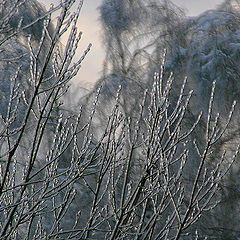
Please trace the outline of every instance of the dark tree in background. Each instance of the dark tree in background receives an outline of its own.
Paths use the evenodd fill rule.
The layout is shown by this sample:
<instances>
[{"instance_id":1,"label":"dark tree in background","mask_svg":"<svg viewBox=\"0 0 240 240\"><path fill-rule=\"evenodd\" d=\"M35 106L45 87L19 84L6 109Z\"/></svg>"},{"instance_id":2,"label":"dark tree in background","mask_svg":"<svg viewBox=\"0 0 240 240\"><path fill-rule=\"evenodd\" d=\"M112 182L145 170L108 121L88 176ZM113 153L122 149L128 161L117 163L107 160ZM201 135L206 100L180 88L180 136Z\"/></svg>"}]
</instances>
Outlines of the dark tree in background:
<instances>
[{"instance_id":1,"label":"dark tree in background","mask_svg":"<svg viewBox=\"0 0 240 240\"><path fill-rule=\"evenodd\" d=\"M239 164L238 148L239 140L239 111L238 50L239 14L227 0L216 10L207 12L195 18L187 18L182 10L169 1L118 0L104 0L99 8L103 30L106 53L102 76L90 93L82 98L75 110L63 102L69 97L68 88L70 80L77 74L81 64L90 48L90 44L79 60L73 61L81 36L77 24L83 1L65 0L48 10L43 9L35 0L0 1L0 79L0 114L0 239L205 239L236 239L240 236L239 227L239 196L238 192ZM68 41L65 48L61 48L60 37L68 34ZM58 14L56 27L51 24L52 13Z\"/></svg>"}]
</instances>

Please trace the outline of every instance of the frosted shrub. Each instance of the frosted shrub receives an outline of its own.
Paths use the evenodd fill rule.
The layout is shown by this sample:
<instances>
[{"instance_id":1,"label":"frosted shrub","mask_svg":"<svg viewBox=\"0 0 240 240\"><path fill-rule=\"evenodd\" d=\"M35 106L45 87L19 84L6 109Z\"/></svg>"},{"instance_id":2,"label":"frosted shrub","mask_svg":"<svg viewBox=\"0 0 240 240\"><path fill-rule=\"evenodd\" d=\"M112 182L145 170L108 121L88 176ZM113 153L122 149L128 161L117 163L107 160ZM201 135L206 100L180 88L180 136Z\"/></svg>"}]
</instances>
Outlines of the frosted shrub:
<instances>
[{"instance_id":1,"label":"frosted shrub","mask_svg":"<svg viewBox=\"0 0 240 240\"><path fill-rule=\"evenodd\" d=\"M165 81L163 70L153 78L153 84L145 91L139 91L137 100L133 102L136 110L132 116L127 105L130 101L125 98L133 85L109 88L115 91L108 102L102 103L107 99L104 86L89 96L90 101L76 112L64 110L60 102L66 91L66 85L77 73L83 60L90 49L90 45L77 62L73 61L81 36L76 27L82 4L80 0L76 13L70 13L73 1L67 0L47 12L43 10L34 11L36 19L24 22L24 18L16 28L11 27L11 19L27 7L30 12L36 1L29 1L27 6L23 1L12 1L12 5L18 9L6 8L0 44L2 52L9 47L16 62L8 68L1 67L1 72L5 77L6 84L1 90L0 151L0 239L183 239L187 234L197 238L198 223L205 211L212 211L219 199L219 185L238 154L237 147L226 165L224 161L225 152L218 157L214 166L208 164L212 151L229 125L234 109L234 103L225 124L219 126L219 116L213 112L215 85L213 85L207 112L207 121L202 120L201 113L188 122L189 108L193 92L186 89L186 80L173 98L172 93L174 82L172 75ZM58 48L59 39L70 28L70 33L66 47L62 53ZM51 27L51 12L60 10L56 27ZM35 24L41 27L41 35L29 36ZM200 124L203 124L201 142L195 136ZM12 61L7 54L2 60L3 67ZM103 121L99 121L102 107L106 109ZM189 170L192 162L196 162L190 175ZM115 82L124 83L114 76ZM24 72L20 69L24 64Z\"/></svg>"}]
</instances>

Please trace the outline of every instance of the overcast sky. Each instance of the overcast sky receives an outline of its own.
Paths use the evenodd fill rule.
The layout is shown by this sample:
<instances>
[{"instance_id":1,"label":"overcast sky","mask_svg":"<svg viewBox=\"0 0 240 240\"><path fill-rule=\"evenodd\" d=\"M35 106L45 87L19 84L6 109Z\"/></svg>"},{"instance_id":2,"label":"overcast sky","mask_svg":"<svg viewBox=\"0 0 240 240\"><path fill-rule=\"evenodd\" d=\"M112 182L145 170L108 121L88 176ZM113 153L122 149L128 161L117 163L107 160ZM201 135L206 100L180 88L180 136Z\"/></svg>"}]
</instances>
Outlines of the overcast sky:
<instances>
[{"instance_id":1,"label":"overcast sky","mask_svg":"<svg viewBox=\"0 0 240 240\"><path fill-rule=\"evenodd\" d=\"M79 26L79 30L83 32L83 37L80 43L79 56L81 55L82 51L88 47L88 43L92 42L93 46L86 59L82 64L82 68L80 70L80 74L76 77L75 82L80 83L89 87L86 83L93 83L99 78L101 71L102 67L102 63L104 56L104 50L101 41L101 27L99 21L99 14L97 8L101 3L101 0L85 0L81 13L80 17ZM224 1L222 0L172 0L175 4L185 9L188 16L192 16L197 15L207 10L217 8L215 7ZM48 9L51 2L55 5L61 1L57 0L38 0ZM64 39L63 42L64 45Z\"/></svg>"},{"instance_id":2,"label":"overcast sky","mask_svg":"<svg viewBox=\"0 0 240 240\"><path fill-rule=\"evenodd\" d=\"M199 14L207 10L211 9L215 9L217 5L221 4L224 1L222 0L172 0L175 4L187 10L187 15L192 16L198 15Z\"/></svg>"}]
</instances>

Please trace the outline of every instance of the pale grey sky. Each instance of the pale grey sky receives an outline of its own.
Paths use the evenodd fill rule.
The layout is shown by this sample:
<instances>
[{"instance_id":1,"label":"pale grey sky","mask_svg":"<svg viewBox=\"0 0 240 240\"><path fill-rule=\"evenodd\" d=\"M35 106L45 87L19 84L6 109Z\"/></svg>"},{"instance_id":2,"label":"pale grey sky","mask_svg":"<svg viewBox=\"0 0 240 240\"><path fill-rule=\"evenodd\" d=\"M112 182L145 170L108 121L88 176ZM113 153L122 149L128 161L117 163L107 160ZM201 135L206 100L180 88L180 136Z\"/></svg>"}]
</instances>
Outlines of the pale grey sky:
<instances>
[{"instance_id":1,"label":"pale grey sky","mask_svg":"<svg viewBox=\"0 0 240 240\"><path fill-rule=\"evenodd\" d=\"M87 47L90 42L94 45L93 46L86 59L82 64L82 68L80 69L80 73L73 82L78 83L87 87L87 83L94 83L99 77L101 72L104 55L104 50L101 41L101 28L100 24L98 20L99 16L97 9L97 7L101 4L102 0L84 0L84 3L80 17L79 24L79 30L83 32L82 40L80 43L80 47L78 57ZM172 0L172 2L181 7L187 10L187 15L192 16L197 15L207 10L217 8L215 7L224 1L222 0ZM38 0L48 9L52 2L55 6L61 0ZM64 38L63 43L64 45Z\"/></svg>"},{"instance_id":2,"label":"pale grey sky","mask_svg":"<svg viewBox=\"0 0 240 240\"><path fill-rule=\"evenodd\" d=\"M220 4L224 1L222 0L172 0L175 4L187 10L187 15L192 16L198 15L199 14L207 10L214 9Z\"/></svg>"}]
</instances>

